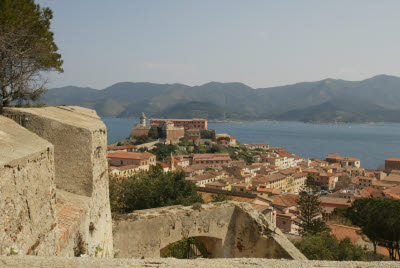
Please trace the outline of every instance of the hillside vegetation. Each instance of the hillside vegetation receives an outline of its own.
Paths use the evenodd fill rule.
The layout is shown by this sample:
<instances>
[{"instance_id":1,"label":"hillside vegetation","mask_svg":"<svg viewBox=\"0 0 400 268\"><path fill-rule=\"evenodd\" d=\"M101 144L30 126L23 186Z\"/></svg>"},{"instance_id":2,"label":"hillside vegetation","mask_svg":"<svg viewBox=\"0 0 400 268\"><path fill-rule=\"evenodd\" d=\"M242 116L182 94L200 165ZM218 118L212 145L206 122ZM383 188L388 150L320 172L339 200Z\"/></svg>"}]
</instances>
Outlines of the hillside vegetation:
<instances>
[{"instance_id":1,"label":"hillside vegetation","mask_svg":"<svg viewBox=\"0 0 400 268\"><path fill-rule=\"evenodd\" d=\"M260 120L265 119L318 122L400 122L400 77L380 75L361 81L349 81L330 79L314 82L306 82L277 87L254 89L242 83L224 83L212 82L199 86L192 87L181 84L132 83L130 82L118 83L102 90L75 87L71 86L49 90L44 97L45 103L49 105L78 105L94 109L103 117L138 117L141 112L145 112L149 117L176 117L183 118L200 117L219 120Z\"/></svg>"}]
</instances>

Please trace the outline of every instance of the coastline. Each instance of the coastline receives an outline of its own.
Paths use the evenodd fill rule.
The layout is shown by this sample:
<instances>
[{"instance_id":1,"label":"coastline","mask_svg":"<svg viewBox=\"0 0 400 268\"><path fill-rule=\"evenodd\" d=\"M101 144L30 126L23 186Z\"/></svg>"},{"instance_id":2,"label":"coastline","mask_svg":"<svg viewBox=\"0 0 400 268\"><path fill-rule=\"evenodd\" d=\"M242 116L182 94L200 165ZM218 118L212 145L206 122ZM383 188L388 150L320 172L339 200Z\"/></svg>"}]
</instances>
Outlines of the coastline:
<instances>
[{"instance_id":1,"label":"coastline","mask_svg":"<svg viewBox=\"0 0 400 268\"><path fill-rule=\"evenodd\" d=\"M367 122L342 122L328 121L324 122L316 121L305 121L287 120L265 119L244 120L218 119L208 119L209 124L210 123L241 123L262 122L289 122L296 123L311 124L322 125L326 124L333 125L355 124L364 125L368 125L389 124L400 124L400 122L391 122L381 121L373 122L375 121ZM99 116L103 119L128 119L137 120L140 118L136 117L105 117Z\"/></svg>"},{"instance_id":2,"label":"coastline","mask_svg":"<svg viewBox=\"0 0 400 268\"><path fill-rule=\"evenodd\" d=\"M284 120L267 119L251 120L220 120L217 119L213 120L208 120L209 123L241 123L262 122L286 122L297 123L310 124L321 125L328 124L332 125L357 124L363 125L362 124L366 125L385 124L400 124L400 122L387 122L383 121L379 122L334 122L326 121L328 122L310 121L304 121Z\"/></svg>"}]
</instances>

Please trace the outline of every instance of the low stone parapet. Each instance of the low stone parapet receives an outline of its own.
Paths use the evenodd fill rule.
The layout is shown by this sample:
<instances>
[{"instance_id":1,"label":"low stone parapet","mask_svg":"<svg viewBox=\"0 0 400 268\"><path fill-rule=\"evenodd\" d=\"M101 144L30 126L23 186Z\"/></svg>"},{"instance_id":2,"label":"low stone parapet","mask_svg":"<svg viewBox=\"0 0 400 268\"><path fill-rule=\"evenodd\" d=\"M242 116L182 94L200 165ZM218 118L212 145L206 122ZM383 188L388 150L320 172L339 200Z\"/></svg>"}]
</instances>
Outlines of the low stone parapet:
<instances>
[{"instance_id":1,"label":"low stone parapet","mask_svg":"<svg viewBox=\"0 0 400 268\"><path fill-rule=\"evenodd\" d=\"M358 262L345 261L341 262L331 261L292 260L281 260L254 258L240 258L218 259L207 259L183 260L170 258L164 259L157 258L153 259L121 259L123 258L111 259L83 258L40 257L18 256L10 257L0 256L0 262L3 266L8 267L71 267L90 268L94 267L101 268L107 268L111 267L115 268L124 267L170 267L174 268L181 267L206 268L213 267L232 268L230 267L246 268L253 267L296 268L322 267L359 268L368 268L372 267L389 268L399 267L397 262Z\"/></svg>"}]
</instances>

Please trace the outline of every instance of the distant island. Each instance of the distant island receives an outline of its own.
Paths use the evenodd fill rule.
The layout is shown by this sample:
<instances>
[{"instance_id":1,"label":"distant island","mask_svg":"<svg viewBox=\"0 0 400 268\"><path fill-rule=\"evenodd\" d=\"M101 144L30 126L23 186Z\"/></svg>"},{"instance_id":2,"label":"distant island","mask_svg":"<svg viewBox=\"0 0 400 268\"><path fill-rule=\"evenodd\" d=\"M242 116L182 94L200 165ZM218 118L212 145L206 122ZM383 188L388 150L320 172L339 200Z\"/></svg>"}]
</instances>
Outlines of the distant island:
<instances>
[{"instance_id":1,"label":"distant island","mask_svg":"<svg viewBox=\"0 0 400 268\"><path fill-rule=\"evenodd\" d=\"M319 123L361 123L384 122L400 122L400 77L385 75L379 75L362 81L349 81L333 79L326 79L314 82L305 82L284 86L254 89L242 83L226 83L212 82L199 86L189 86L181 84L165 84L121 82L101 90L73 86L51 89L44 96L44 102L48 105L77 105L89 108L95 109L101 117L118 117L122 118L137 117L144 111L149 117L200 118L205 118L212 121L242 121L265 120L296 121Z\"/></svg>"}]
</instances>

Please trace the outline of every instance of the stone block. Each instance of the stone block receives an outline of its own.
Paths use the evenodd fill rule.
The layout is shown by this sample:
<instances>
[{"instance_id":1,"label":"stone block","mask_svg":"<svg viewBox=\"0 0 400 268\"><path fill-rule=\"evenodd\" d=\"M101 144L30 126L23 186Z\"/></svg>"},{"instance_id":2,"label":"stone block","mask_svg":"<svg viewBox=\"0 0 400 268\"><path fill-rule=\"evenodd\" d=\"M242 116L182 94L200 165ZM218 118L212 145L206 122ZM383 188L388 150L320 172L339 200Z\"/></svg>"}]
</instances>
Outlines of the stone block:
<instances>
[{"instance_id":1,"label":"stone block","mask_svg":"<svg viewBox=\"0 0 400 268\"><path fill-rule=\"evenodd\" d=\"M66 191L81 195L91 196L93 193L93 189L95 181L104 179L106 176L105 168L107 164L106 155L106 128L104 124L93 110L77 107L64 106L64 107L24 108L4 108L4 116L11 118L29 130L53 144L55 149L55 161L56 183L58 189L62 189Z\"/></svg>"},{"instance_id":2,"label":"stone block","mask_svg":"<svg viewBox=\"0 0 400 268\"><path fill-rule=\"evenodd\" d=\"M29 131L7 118L0 116L0 255L6 255L11 248L20 250L22 254L31 255L55 255L57 251L56 214L55 174L54 169L54 148L52 144Z\"/></svg>"}]
</instances>

